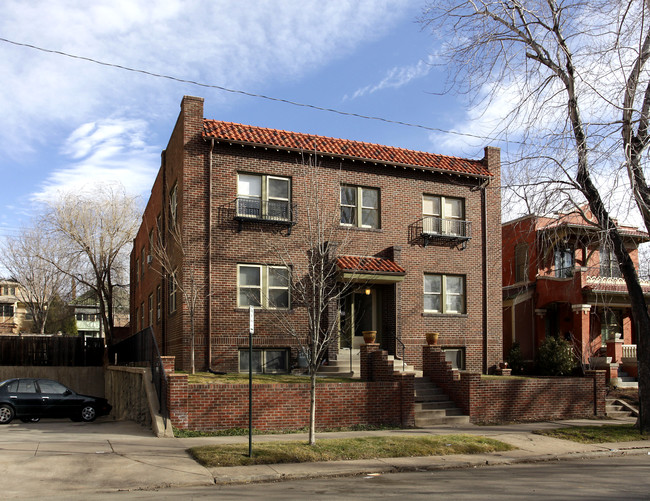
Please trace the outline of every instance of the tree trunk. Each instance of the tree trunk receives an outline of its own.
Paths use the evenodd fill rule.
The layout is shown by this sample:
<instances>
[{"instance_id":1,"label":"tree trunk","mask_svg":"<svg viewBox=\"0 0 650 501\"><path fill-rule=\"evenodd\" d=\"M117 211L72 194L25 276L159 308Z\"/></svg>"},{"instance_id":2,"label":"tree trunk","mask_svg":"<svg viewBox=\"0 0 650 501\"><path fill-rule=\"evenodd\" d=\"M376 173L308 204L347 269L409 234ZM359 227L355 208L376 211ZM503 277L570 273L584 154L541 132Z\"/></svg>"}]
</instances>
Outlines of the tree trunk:
<instances>
[{"instance_id":1,"label":"tree trunk","mask_svg":"<svg viewBox=\"0 0 650 501\"><path fill-rule=\"evenodd\" d=\"M316 441L315 431L316 413L316 365L312 363L310 370L310 413L309 436L309 445L315 445Z\"/></svg>"}]
</instances>

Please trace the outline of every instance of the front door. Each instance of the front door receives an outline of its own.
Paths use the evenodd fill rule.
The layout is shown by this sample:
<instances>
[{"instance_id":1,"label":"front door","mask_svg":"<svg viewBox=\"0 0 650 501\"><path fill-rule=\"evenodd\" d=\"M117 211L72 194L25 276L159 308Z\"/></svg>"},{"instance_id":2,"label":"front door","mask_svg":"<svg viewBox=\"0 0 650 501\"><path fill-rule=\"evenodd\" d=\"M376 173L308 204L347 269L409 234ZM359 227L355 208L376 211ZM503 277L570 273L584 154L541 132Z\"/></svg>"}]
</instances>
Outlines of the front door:
<instances>
[{"instance_id":1,"label":"front door","mask_svg":"<svg viewBox=\"0 0 650 501\"><path fill-rule=\"evenodd\" d=\"M378 330L377 312L377 290L368 288L353 293L343 298L340 313L340 348L358 350L360 345L364 343L362 332L365 331ZM380 342L378 331L376 342Z\"/></svg>"}]
</instances>

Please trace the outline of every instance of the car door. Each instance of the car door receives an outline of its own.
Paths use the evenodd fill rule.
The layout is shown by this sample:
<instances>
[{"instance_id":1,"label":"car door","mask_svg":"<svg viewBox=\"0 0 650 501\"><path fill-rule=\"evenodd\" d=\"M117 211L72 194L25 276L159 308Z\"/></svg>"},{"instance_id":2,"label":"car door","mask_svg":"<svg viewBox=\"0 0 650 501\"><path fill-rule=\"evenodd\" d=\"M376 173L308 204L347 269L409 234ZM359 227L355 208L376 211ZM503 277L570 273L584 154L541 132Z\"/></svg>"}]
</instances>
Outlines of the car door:
<instances>
[{"instance_id":1,"label":"car door","mask_svg":"<svg viewBox=\"0 0 650 501\"><path fill-rule=\"evenodd\" d=\"M10 391L9 397L15 408L17 417L25 416L37 417L42 415L43 407L43 402L34 379L27 378L17 380L17 384L14 392ZM12 384L12 390L15 388Z\"/></svg>"},{"instance_id":2,"label":"car door","mask_svg":"<svg viewBox=\"0 0 650 501\"><path fill-rule=\"evenodd\" d=\"M72 391L62 384L56 381L44 379L40 379L37 381L43 403L42 416L55 418L60 417L69 417L75 415L81 403L81 399Z\"/></svg>"}]
</instances>

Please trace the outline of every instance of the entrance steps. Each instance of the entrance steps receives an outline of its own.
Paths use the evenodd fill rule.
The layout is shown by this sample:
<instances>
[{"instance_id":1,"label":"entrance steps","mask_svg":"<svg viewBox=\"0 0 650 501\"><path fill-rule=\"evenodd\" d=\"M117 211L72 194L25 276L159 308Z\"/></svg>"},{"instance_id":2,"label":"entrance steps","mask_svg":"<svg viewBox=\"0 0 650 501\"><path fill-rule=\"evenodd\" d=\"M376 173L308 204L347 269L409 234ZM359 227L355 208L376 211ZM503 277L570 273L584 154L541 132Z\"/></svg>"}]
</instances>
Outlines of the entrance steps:
<instances>
[{"instance_id":1,"label":"entrance steps","mask_svg":"<svg viewBox=\"0 0 650 501\"><path fill-rule=\"evenodd\" d=\"M321 365L317 373L318 376L325 377L354 378L360 379L360 373L361 375L359 355L353 356L351 363L349 356L336 360L330 360L328 365Z\"/></svg>"},{"instance_id":2,"label":"entrance steps","mask_svg":"<svg viewBox=\"0 0 650 501\"><path fill-rule=\"evenodd\" d=\"M611 381L616 387L623 388L638 388L638 381L633 377L632 377L627 373L619 369L617 378L612 378Z\"/></svg>"},{"instance_id":3,"label":"entrance steps","mask_svg":"<svg viewBox=\"0 0 650 501\"><path fill-rule=\"evenodd\" d=\"M606 413L608 417L616 418L627 417L638 417L638 410L633 407L626 402L622 400L618 399L611 399L607 398L606 401Z\"/></svg>"},{"instance_id":4,"label":"entrance steps","mask_svg":"<svg viewBox=\"0 0 650 501\"><path fill-rule=\"evenodd\" d=\"M439 425L462 424L469 423L469 416L463 415L462 410L457 407L441 389L431 382L429 378L421 377L415 377L415 427L426 427Z\"/></svg>"},{"instance_id":5,"label":"entrance steps","mask_svg":"<svg viewBox=\"0 0 650 501\"><path fill-rule=\"evenodd\" d=\"M353 350L351 359L348 350L341 351L337 360L330 360L327 365L322 365L317 372L318 376L324 377L359 378L361 373L360 368L360 360L358 350ZM396 360L393 355L388 355L388 361L393 363L394 370L401 372L415 372L416 376L421 375L421 371L415 371L414 367L410 365L406 365L400 360Z\"/></svg>"}]
</instances>

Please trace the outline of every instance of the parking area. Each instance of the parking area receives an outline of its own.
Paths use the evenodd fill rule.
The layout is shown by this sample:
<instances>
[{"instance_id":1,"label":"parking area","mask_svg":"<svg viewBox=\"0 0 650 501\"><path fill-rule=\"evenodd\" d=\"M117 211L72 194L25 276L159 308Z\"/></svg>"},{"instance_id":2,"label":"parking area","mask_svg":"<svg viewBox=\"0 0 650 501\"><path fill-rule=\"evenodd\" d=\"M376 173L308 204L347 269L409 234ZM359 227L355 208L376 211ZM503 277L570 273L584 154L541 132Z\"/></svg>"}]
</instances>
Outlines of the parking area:
<instances>
[{"instance_id":1,"label":"parking area","mask_svg":"<svg viewBox=\"0 0 650 501\"><path fill-rule=\"evenodd\" d=\"M70 492L107 492L177 485L212 483L212 476L185 453L187 445L177 439L156 438L150 430L130 421L115 421L108 417L102 417L91 423L75 422L65 419L44 419L37 423L23 423L19 421L0 427L0 476L2 480L2 498L18 499L59 496L63 497Z\"/></svg>"}]
</instances>

